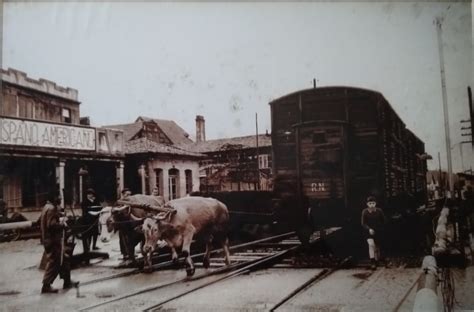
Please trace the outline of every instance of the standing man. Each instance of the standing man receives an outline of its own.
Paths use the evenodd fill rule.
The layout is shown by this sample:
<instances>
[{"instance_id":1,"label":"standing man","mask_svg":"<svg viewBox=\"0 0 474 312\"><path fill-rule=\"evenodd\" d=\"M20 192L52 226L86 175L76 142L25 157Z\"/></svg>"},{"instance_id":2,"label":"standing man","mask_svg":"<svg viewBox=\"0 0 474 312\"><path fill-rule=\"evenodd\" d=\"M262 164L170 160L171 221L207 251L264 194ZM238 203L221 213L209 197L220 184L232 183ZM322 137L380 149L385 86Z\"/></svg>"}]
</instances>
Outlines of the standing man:
<instances>
[{"instance_id":1,"label":"standing man","mask_svg":"<svg viewBox=\"0 0 474 312\"><path fill-rule=\"evenodd\" d=\"M2 199L0 197L0 223L4 223L8 222L8 211L6 207L6 202Z\"/></svg>"},{"instance_id":2,"label":"standing man","mask_svg":"<svg viewBox=\"0 0 474 312\"><path fill-rule=\"evenodd\" d=\"M96 212L101 210L102 208L99 201L97 200L95 191L90 187L86 192L86 199L82 202L81 206L82 210L82 216L84 221L84 225L87 226L86 231L83 235L83 249L85 254L90 251L91 240L93 250L98 250L97 243L97 239L99 234L98 215L96 216L91 215L89 212Z\"/></svg>"},{"instance_id":3,"label":"standing man","mask_svg":"<svg viewBox=\"0 0 474 312\"><path fill-rule=\"evenodd\" d=\"M361 220L361 224L365 231L365 237L366 237L369 249L369 255L371 263L371 269L375 270L377 266L377 262L380 257L380 246L382 238L382 234L385 223L385 216L382 209L376 207L376 198L370 195L367 199L367 207L362 211Z\"/></svg>"},{"instance_id":4,"label":"standing man","mask_svg":"<svg viewBox=\"0 0 474 312\"><path fill-rule=\"evenodd\" d=\"M119 230L119 241L120 249L123 259L122 263L119 264L119 266L127 264L128 258L127 248L126 244L127 238L122 231ZM124 188L121 193L120 201L121 200L129 200L129 198L132 194L130 190L128 188Z\"/></svg>"},{"instance_id":5,"label":"standing man","mask_svg":"<svg viewBox=\"0 0 474 312\"><path fill-rule=\"evenodd\" d=\"M64 280L63 289L68 289L72 287L77 287L78 283L71 280L70 273L70 258L72 251L71 245L66 240L66 218L62 216L58 208L61 202L61 197L58 190L54 190L49 193L47 202L43 209L40 217L41 239L46 255L46 265L41 293L56 293L59 291L51 286L58 274Z\"/></svg>"}]
</instances>

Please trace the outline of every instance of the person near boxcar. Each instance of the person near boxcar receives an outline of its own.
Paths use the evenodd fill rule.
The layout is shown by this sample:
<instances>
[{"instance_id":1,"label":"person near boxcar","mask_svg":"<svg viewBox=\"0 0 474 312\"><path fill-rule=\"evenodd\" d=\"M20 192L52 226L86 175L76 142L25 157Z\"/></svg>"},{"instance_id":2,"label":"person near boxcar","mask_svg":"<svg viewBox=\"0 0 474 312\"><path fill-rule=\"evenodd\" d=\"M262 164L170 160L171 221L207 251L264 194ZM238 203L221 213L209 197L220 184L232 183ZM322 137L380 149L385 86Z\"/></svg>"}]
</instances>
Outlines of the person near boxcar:
<instances>
[{"instance_id":1,"label":"person near boxcar","mask_svg":"<svg viewBox=\"0 0 474 312\"><path fill-rule=\"evenodd\" d=\"M460 192L458 199L459 213L459 230L460 238L463 240L472 242L472 234L474 231L474 198L472 189L472 185L467 185L462 193Z\"/></svg>"},{"instance_id":2,"label":"person near boxcar","mask_svg":"<svg viewBox=\"0 0 474 312\"><path fill-rule=\"evenodd\" d=\"M8 222L8 211L6 207L6 202L2 199L0 199L0 223L4 223Z\"/></svg>"},{"instance_id":3,"label":"person near boxcar","mask_svg":"<svg viewBox=\"0 0 474 312\"><path fill-rule=\"evenodd\" d=\"M42 294L47 293L56 293L59 291L51 286L58 275L64 280L63 289L68 289L72 287L77 287L78 282L71 280L70 271L70 262L74 245L68 239L69 235L73 235L67 227L66 219L60 211L59 206L61 202L61 197L59 191L55 190L49 192L47 201L42 211L40 218L41 240L44 247L46 258L46 266L43 279L43 285L41 291Z\"/></svg>"},{"instance_id":4,"label":"person near boxcar","mask_svg":"<svg viewBox=\"0 0 474 312\"><path fill-rule=\"evenodd\" d=\"M100 203L96 197L95 191L90 187L86 192L86 196L85 200L81 203L82 213L84 227L83 240L82 238L84 254L90 252L91 244L93 250L98 250L97 243L97 239L99 235L99 226L98 221L99 215L95 216L89 213L90 212L100 211L102 208Z\"/></svg>"},{"instance_id":5,"label":"person near boxcar","mask_svg":"<svg viewBox=\"0 0 474 312\"><path fill-rule=\"evenodd\" d=\"M474 193L471 185L467 185L465 190L463 194L463 198L461 204L462 207L466 217L466 220L469 238L471 241L471 245L474 241Z\"/></svg>"},{"instance_id":6,"label":"person near boxcar","mask_svg":"<svg viewBox=\"0 0 474 312\"><path fill-rule=\"evenodd\" d=\"M361 218L361 224L365 231L365 235L368 245L369 252L369 256L371 263L371 269L376 269L377 262L380 258L380 249L382 241L382 236L385 224L385 216L381 208L376 207L376 198L370 195L367 199L367 207L362 211Z\"/></svg>"}]
</instances>

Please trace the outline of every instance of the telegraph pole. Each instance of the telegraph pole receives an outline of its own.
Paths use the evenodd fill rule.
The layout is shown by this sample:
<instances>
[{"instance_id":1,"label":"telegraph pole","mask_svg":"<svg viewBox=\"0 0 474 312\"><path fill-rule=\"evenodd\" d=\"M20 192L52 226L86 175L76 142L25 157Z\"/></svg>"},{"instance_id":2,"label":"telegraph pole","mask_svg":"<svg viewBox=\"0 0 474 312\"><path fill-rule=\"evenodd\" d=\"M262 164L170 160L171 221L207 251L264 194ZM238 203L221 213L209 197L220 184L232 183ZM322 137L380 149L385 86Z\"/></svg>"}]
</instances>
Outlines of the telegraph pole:
<instances>
[{"instance_id":1,"label":"telegraph pole","mask_svg":"<svg viewBox=\"0 0 474 312\"><path fill-rule=\"evenodd\" d=\"M441 82L442 92L443 106L444 116L445 130L446 148L448 168L449 189L452 195L453 194L454 184L453 186L452 168L451 145L450 140L449 119L449 115L447 103L446 80L445 76L444 57L442 43L442 26L443 18L439 17L435 19L435 21L437 32L438 46L439 50L440 66Z\"/></svg>"},{"instance_id":2,"label":"telegraph pole","mask_svg":"<svg viewBox=\"0 0 474 312\"><path fill-rule=\"evenodd\" d=\"M469 85L467 89L468 93L468 99L469 113L470 119L466 120L461 120L461 123L470 123L470 126L465 127L461 127L461 130L470 130L470 133L462 133L461 136L470 136L472 140L468 141L462 141L461 144L464 144L471 143L473 149L474 151L474 117L472 99L472 95L470 86Z\"/></svg>"},{"instance_id":3,"label":"telegraph pole","mask_svg":"<svg viewBox=\"0 0 474 312\"><path fill-rule=\"evenodd\" d=\"M256 170L257 176L257 190L259 190L261 189L260 182L260 174L259 153L259 149L258 130L258 115L259 114L255 113L256 135L256 150L257 168L257 172Z\"/></svg>"}]
</instances>

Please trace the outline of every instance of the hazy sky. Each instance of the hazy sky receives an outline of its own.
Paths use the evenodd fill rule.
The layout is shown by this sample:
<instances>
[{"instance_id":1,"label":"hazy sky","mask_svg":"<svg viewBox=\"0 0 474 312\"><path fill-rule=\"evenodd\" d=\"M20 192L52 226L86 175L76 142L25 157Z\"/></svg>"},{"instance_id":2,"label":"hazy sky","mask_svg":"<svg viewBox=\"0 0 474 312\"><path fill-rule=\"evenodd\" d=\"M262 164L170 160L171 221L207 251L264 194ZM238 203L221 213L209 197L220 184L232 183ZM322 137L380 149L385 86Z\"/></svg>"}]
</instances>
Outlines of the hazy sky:
<instances>
[{"instance_id":1,"label":"hazy sky","mask_svg":"<svg viewBox=\"0 0 474 312\"><path fill-rule=\"evenodd\" d=\"M439 60L436 30L433 19L444 14L443 36L452 146L469 137L461 137L460 119L468 119L467 86L472 85L472 35L470 3L429 3L425 2L381 3L187 3L144 2L140 3L57 3L8 2L3 4L3 68L11 67L26 72L30 77L52 80L61 85L78 89L82 116L89 115L94 125L102 125L132 122L140 115L174 120L194 137L196 114L205 115L207 139L255 134L255 113L258 113L260 133L271 127L269 101L291 92L311 87L313 78L317 78L319 86L344 85L377 90L385 96L408 127L426 143L426 149L435 159L429 162L430 168L438 167L437 153L441 152L441 165L446 168L446 161ZM474 155L470 145L463 145L464 170L474 166ZM453 164L455 170L461 170L459 146L453 146Z\"/></svg>"}]
</instances>

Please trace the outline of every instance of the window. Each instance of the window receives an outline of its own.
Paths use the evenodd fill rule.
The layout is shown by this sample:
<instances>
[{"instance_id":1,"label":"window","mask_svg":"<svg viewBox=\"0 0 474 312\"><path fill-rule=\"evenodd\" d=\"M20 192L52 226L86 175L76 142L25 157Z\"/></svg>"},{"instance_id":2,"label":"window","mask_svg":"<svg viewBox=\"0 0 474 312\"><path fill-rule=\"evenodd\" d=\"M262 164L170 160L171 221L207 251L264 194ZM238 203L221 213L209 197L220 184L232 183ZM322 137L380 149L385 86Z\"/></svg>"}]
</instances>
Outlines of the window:
<instances>
[{"instance_id":1,"label":"window","mask_svg":"<svg viewBox=\"0 0 474 312\"><path fill-rule=\"evenodd\" d=\"M268 160L268 154L263 154L265 155L259 155L259 159L258 157L259 163L259 169L265 169L269 167Z\"/></svg>"},{"instance_id":2,"label":"window","mask_svg":"<svg viewBox=\"0 0 474 312\"><path fill-rule=\"evenodd\" d=\"M167 172L169 172L169 200L172 200L178 198L179 194L179 170L175 169L171 169Z\"/></svg>"},{"instance_id":3,"label":"window","mask_svg":"<svg viewBox=\"0 0 474 312\"><path fill-rule=\"evenodd\" d=\"M71 123L72 122L71 117L71 113L70 109L66 108L62 108L62 112L63 122L67 123Z\"/></svg>"},{"instance_id":4,"label":"window","mask_svg":"<svg viewBox=\"0 0 474 312\"><path fill-rule=\"evenodd\" d=\"M105 152L109 152L109 149L107 141L106 133L100 132L99 133L99 150Z\"/></svg>"},{"instance_id":5,"label":"window","mask_svg":"<svg viewBox=\"0 0 474 312\"><path fill-rule=\"evenodd\" d=\"M185 176L186 190L186 194L190 194L193 190L192 189L193 184L192 181L192 170L187 169L186 171L185 169Z\"/></svg>"}]
</instances>

